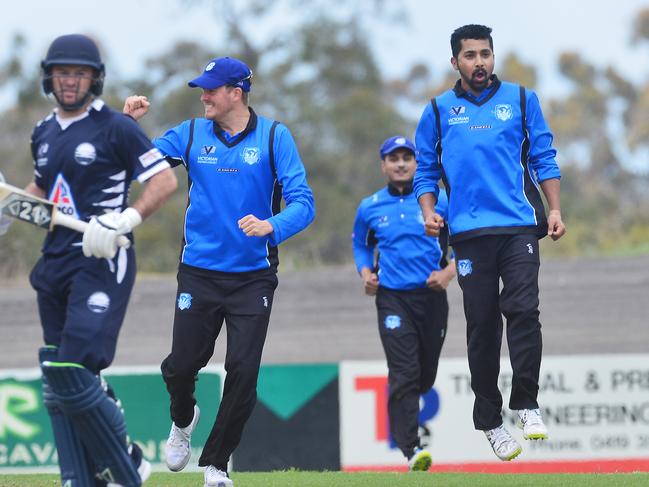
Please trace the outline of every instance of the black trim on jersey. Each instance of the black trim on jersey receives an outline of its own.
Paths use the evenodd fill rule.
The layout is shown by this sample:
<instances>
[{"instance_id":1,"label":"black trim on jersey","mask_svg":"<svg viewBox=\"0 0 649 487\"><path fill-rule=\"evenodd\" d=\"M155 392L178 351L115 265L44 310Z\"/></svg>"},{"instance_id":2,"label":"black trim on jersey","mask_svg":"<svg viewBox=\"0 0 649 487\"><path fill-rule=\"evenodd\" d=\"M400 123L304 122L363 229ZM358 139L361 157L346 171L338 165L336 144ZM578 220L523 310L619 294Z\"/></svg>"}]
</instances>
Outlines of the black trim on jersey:
<instances>
[{"instance_id":1,"label":"black trim on jersey","mask_svg":"<svg viewBox=\"0 0 649 487\"><path fill-rule=\"evenodd\" d=\"M183 229L181 237L181 245L179 255L179 261L182 265L182 259L184 250L187 244L185 237L185 233L187 222L186 217L187 219L187 211L191 203L190 196L191 189L192 183L191 177L189 175L189 171L187 171L187 199L186 206L183 218L183 225L182 229Z\"/></svg>"},{"instance_id":2,"label":"black trim on jersey","mask_svg":"<svg viewBox=\"0 0 649 487\"><path fill-rule=\"evenodd\" d=\"M435 115L435 119L438 136L438 138L435 145L435 149L437 154L437 162L441 169L441 177L443 182L446 189L448 200L450 204L451 192L451 187L442 164L442 143L441 122L439 108L436 101L436 97L431 100L431 104Z\"/></svg>"},{"instance_id":3,"label":"black trim on jersey","mask_svg":"<svg viewBox=\"0 0 649 487\"><path fill-rule=\"evenodd\" d=\"M279 123L278 121L273 121L270 131L269 136L269 158L270 166L274 179L277 180L277 175L275 162L274 147L274 140L275 132L276 128Z\"/></svg>"},{"instance_id":4,"label":"black trim on jersey","mask_svg":"<svg viewBox=\"0 0 649 487\"><path fill-rule=\"evenodd\" d=\"M226 147L231 148L235 146L243 140L248 134L256 129L257 123L257 115L251 107L248 107L249 112L250 116L246 128L235 137L229 141L227 139L223 134L224 130L221 128L217 122L213 122L213 128L215 135Z\"/></svg>"},{"instance_id":5,"label":"black trim on jersey","mask_svg":"<svg viewBox=\"0 0 649 487\"><path fill-rule=\"evenodd\" d=\"M387 184L387 189L389 194L396 197L407 196L413 192L413 182L411 181L405 185L402 192L395 186L390 183Z\"/></svg>"},{"instance_id":6,"label":"black trim on jersey","mask_svg":"<svg viewBox=\"0 0 649 487\"><path fill-rule=\"evenodd\" d=\"M189 127L189 134L188 141L185 152L184 157L173 157L169 155L165 156L165 160L170 164L172 168L177 167L182 164L188 171L189 165L189 160L190 150L192 146L193 140L194 131L195 119L191 119Z\"/></svg>"},{"instance_id":7,"label":"black trim on jersey","mask_svg":"<svg viewBox=\"0 0 649 487\"><path fill-rule=\"evenodd\" d=\"M372 271L373 273L378 274L380 268L379 265L380 257L380 253L377 248L378 242L375 231L373 229L369 229L366 238L366 245L375 249L374 255L374 259Z\"/></svg>"},{"instance_id":8,"label":"black trim on jersey","mask_svg":"<svg viewBox=\"0 0 649 487\"><path fill-rule=\"evenodd\" d=\"M275 131L280 122L274 120L270 128L269 139L269 162L274 181L272 205L271 209L273 216L279 213L281 209L281 202L283 195L282 186L277 177L274 147ZM278 247L268 244L268 258L271 268L276 268L279 264Z\"/></svg>"},{"instance_id":9,"label":"black trim on jersey","mask_svg":"<svg viewBox=\"0 0 649 487\"><path fill-rule=\"evenodd\" d=\"M189 133L188 141L185 153L185 165L188 169L189 167L190 155L190 150L193 143L194 129L195 123L195 119L190 120Z\"/></svg>"},{"instance_id":10,"label":"black trim on jersey","mask_svg":"<svg viewBox=\"0 0 649 487\"><path fill-rule=\"evenodd\" d=\"M449 242L448 225L447 221L444 226L440 230L438 238L439 245L442 251L440 258L439 265L441 269L447 268L448 264L448 258L447 260Z\"/></svg>"},{"instance_id":11,"label":"black trim on jersey","mask_svg":"<svg viewBox=\"0 0 649 487\"><path fill-rule=\"evenodd\" d=\"M496 93L501 85L500 81L494 73L490 77L492 84L487 87L492 89L485 97L478 101L465 90L461 85L461 80L457 81L453 89L453 91L457 97L461 97L465 99L469 102L477 106L481 106L488 102Z\"/></svg>"},{"instance_id":12,"label":"black trim on jersey","mask_svg":"<svg viewBox=\"0 0 649 487\"><path fill-rule=\"evenodd\" d=\"M530 145L529 134L527 130L526 107L526 102L525 87L519 86L522 131L524 138L521 149L521 163L524 173L524 192L527 199L534 209L537 223L537 236L542 239L547 233L547 220L543 203L539 190L533 180L529 170L529 155Z\"/></svg>"}]
</instances>

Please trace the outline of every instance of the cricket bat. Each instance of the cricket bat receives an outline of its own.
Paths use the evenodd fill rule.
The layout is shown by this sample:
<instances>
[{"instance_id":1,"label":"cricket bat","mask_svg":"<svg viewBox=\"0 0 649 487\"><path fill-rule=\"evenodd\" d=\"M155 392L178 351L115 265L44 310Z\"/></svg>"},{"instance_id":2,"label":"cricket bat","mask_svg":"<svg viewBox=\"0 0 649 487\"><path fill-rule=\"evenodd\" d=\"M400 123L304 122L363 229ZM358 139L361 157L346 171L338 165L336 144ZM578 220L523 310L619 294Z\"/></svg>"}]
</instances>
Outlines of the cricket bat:
<instances>
[{"instance_id":1,"label":"cricket bat","mask_svg":"<svg viewBox=\"0 0 649 487\"><path fill-rule=\"evenodd\" d=\"M32 224L44 229L51 231L55 225L63 226L74 230L83 233L87 227L87 223L65 214L59 211L56 204L46 199L35 196L9 184L0 181L0 212L4 215ZM130 247L131 242L125 235L120 235L117 239L117 246L126 248Z\"/></svg>"}]
</instances>

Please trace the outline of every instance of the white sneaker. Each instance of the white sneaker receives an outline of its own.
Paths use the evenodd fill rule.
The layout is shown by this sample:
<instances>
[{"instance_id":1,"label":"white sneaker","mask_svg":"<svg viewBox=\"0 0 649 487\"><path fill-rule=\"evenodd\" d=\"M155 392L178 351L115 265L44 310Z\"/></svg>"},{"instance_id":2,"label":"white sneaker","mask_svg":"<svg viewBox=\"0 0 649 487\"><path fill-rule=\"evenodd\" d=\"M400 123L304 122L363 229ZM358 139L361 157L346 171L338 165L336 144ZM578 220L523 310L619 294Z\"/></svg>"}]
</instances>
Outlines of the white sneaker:
<instances>
[{"instance_id":1,"label":"white sneaker","mask_svg":"<svg viewBox=\"0 0 649 487\"><path fill-rule=\"evenodd\" d=\"M520 445L505 428L504 425L498 427L484 432L491 445L493 450L497 457L504 461L509 461L515 458L522 452L522 448Z\"/></svg>"},{"instance_id":2,"label":"white sneaker","mask_svg":"<svg viewBox=\"0 0 649 487\"><path fill-rule=\"evenodd\" d=\"M168 469L175 472L181 470L186 466L190 459L191 455L191 436L199 420L200 415L200 411L197 405L194 405L194 417L188 427L180 428L173 423L172 424L165 450L166 462Z\"/></svg>"},{"instance_id":3,"label":"white sneaker","mask_svg":"<svg viewBox=\"0 0 649 487\"><path fill-rule=\"evenodd\" d=\"M542 419L540 409L528 409L518 410L518 414L519 420L517 424L519 428L523 429L523 435L525 439L529 440L548 439L548 431Z\"/></svg>"},{"instance_id":4,"label":"white sneaker","mask_svg":"<svg viewBox=\"0 0 649 487\"><path fill-rule=\"evenodd\" d=\"M216 467L211 465L206 468L204 475L204 487L233 487L233 481L227 477L227 473L220 470Z\"/></svg>"},{"instance_id":5,"label":"white sneaker","mask_svg":"<svg viewBox=\"0 0 649 487\"><path fill-rule=\"evenodd\" d=\"M427 471L432 464L432 456L428 451L421 448L417 447L414 451L412 456L408 459L408 464L410 471Z\"/></svg>"}]
</instances>

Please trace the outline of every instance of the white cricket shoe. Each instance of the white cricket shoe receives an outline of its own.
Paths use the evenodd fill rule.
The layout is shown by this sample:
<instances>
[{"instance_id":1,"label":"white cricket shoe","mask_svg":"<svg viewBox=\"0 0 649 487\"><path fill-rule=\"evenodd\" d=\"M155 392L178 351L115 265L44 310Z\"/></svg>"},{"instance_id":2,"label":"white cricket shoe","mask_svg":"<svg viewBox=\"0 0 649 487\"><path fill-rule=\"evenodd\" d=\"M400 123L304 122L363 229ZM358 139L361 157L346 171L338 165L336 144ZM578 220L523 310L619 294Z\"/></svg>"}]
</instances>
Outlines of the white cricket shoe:
<instances>
[{"instance_id":1,"label":"white cricket shoe","mask_svg":"<svg viewBox=\"0 0 649 487\"><path fill-rule=\"evenodd\" d=\"M233 482L229 477L228 479L227 473L220 470L216 467L211 465L206 468L204 475L204 487L233 487Z\"/></svg>"},{"instance_id":2,"label":"white cricket shoe","mask_svg":"<svg viewBox=\"0 0 649 487\"><path fill-rule=\"evenodd\" d=\"M522 452L522 448L519 443L515 440L503 425L493 429L484 431L485 434L491 445L494 452L498 458L504 461L509 461L515 458Z\"/></svg>"},{"instance_id":3,"label":"white cricket shoe","mask_svg":"<svg viewBox=\"0 0 649 487\"><path fill-rule=\"evenodd\" d=\"M191 436L199 420L200 415L200 411L197 405L195 405L193 418L190 424L183 428L179 428L173 422L165 449L166 462L168 469L175 472L181 470L186 466L190 459L191 455Z\"/></svg>"},{"instance_id":4,"label":"white cricket shoe","mask_svg":"<svg viewBox=\"0 0 649 487\"><path fill-rule=\"evenodd\" d=\"M431 467L432 463L432 457L430 452L419 447L415 447L413 454L408 460L408 464L410 471L427 471Z\"/></svg>"},{"instance_id":5,"label":"white cricket shoe","mask_svg":"<svg viewBox=\"0 0 649 487\"><path fill-rule=\"evenodd\" d=\"M526 409L518 410L518 414L519 420L517 424L519 428L523 429L523 435L525 439L529 440L548 439L548 431L542 419L540 409Z\"/></svg>"}]
</instances>

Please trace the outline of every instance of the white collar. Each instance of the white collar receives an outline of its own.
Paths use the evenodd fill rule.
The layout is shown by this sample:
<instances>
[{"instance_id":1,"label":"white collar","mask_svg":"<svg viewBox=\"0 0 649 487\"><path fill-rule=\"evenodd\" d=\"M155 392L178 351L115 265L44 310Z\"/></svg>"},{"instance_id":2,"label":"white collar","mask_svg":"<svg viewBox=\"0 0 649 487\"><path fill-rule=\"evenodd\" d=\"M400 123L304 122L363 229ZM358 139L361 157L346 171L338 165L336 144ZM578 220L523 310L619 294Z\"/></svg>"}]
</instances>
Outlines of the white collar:
<instances>
[{"instance_id":1,"label":"white collar","mask_svg":"<svg viewBox=\"0 0 649 487\"><path fill-rule=\"evenodd\" d=\"M102 99L96 99L91 102L87 108L85 112L75 117L67 118L62 118L58 116L59 108L54 109L54 115L56 120L60 126L62 130L65 130L74 123L83 119L87 117L91 109L98 111L102 109L105 104Z\"/></svg>"}]
</instances>

